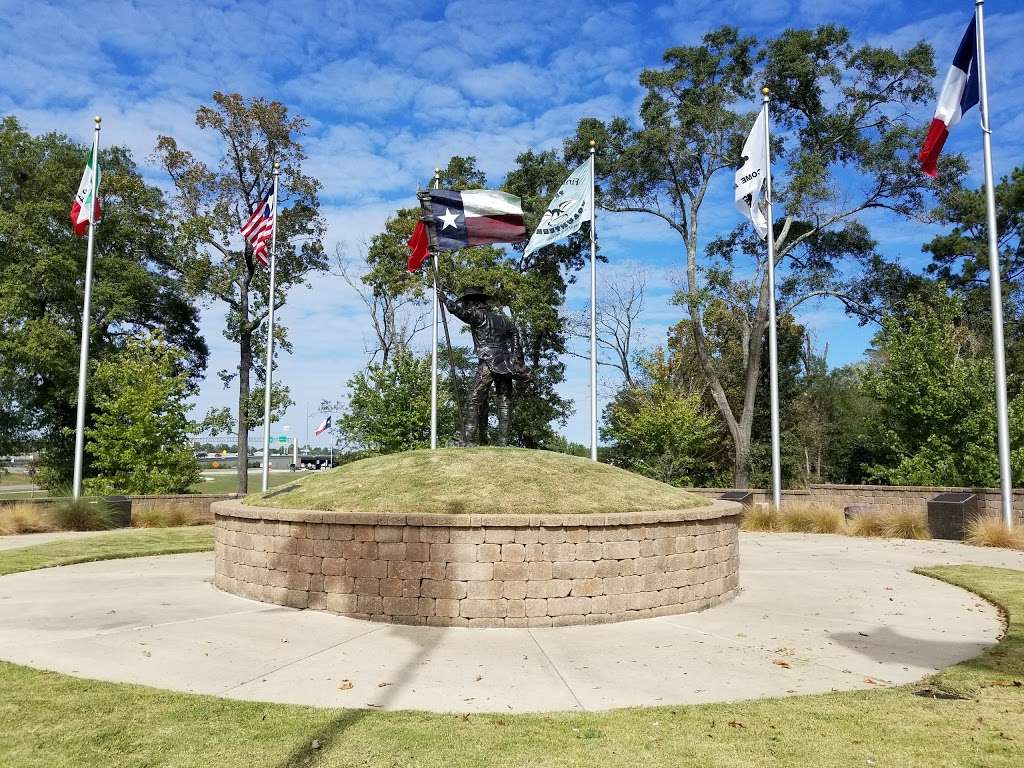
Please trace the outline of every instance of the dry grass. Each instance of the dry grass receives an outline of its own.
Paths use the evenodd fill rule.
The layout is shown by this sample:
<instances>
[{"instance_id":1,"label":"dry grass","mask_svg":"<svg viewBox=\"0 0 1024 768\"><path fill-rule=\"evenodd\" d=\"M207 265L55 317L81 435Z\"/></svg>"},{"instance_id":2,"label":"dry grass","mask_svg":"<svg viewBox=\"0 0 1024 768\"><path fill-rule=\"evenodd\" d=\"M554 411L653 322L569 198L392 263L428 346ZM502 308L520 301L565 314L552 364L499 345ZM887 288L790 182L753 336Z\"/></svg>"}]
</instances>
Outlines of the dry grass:
<instances>
[{"instance_id":1,"label":"dry grass","mask_svg":"<svg viewBox=\"0 0 1024 768\"><path fill-rule=\"evenodd\" d=\"M965 538L965 542L973 545L1005 548L1019 550L1024 550L1024 529L1020 526L1010 527L999 517L992 515L982 515L969 522Z\"/></svg>"},{"instance_id":2,"label":"dry grass","mask_svg":"<svg viewBox=\"0 0 1024 768\"><path fill-rule=\"evenodd\" d=\"M889 538L912 539L922 540L931 538L926 515L922 510L900 509L884 514L884 536Z\"/></svg>"},{"instance_id":3,"label":"dry grass","mask_svg":"<svg viewBox=\"0 0 1024 768\"><path fill-rule=\"evenodd\" d=\"M779 515L769 504L757 504L744 511L741 528L746 531L754 531L769 532L781 530L781 520Z\"/></svg>"},{"instance_id":4,"label":"dry grass","mask_svg":"<svg viewBox=\"0 0 1024 768\"><path fill-rule=\"evenodd\" d=\"M56 529L54 521L47 513L43 505L24 503L0 507L0 535L48 532Z\"/></svg>"},{"instance_id":5,"label":"dry grass","mask_svg":"<svg viewBox=\"0 0 1024 768\"><path fill-rule=\"evenodd\" d=\"M78 499L68 498L62 500L51 507L50 513L58 530L81 531L88 531L105 530L115 527L113 511L109 505L103 499L82 497Z\"/></svg>"},{"instance_id":6,"label":"dry grass","mask_svg":"<svg viewBox=\"0 0 1024 768\"><path fill-rule=\"evenodd\" d=\"M842 511L834 507L824 504L812 502L792 502L783 504L780 513L781 530L792 532L823 533L828 534L844 532L845 523Z\"/></svg>"},{"instance_id":7,"label":"dry grass","mask_svg":"<svg viewBox=\"0 0 1024 768\"><path fill-rule=\"evenodd\" d=\"M192 510L173 507L156 507L140 510L133 513L131 525L136 528L158 528L181 527L200 525L205 523Z\"/></svg>"},{"instance_id":8,"label":"dry grass","mask_svg":"<svg viewBox=\"0 0 1024 768\"><path fill-rule=\"evenodd\" d=\"M866 537L886 537L887 524L889 516L880 510L870 509L857 515L847 522L847 530L850 535Z\"/></svg>"},{"instance_id":9,"label":"dry grass","mask_svg":"<svg viewBox=\"0 0 1024 768\"><path fill-rule=\"evenodd\" d=\"M686 491L613 466L555 452L509 448L456 448L412 451L359 460L331 471L311 474L268 492L247 496L245 503L254 505L319 510L379 512L494 514L575 514L632 512L692 508L708 503Z\"/></svg>"}]
</instances>

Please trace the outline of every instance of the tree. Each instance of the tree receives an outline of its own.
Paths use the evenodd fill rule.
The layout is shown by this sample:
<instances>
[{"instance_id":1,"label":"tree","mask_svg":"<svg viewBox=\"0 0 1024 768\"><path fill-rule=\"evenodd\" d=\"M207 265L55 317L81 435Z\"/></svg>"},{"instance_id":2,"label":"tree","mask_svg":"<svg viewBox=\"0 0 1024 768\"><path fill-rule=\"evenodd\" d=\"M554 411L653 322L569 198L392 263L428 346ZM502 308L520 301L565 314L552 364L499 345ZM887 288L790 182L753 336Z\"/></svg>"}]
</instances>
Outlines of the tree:
<instances>
[{"instance_id":1,"label":"tree","mask_svg":"<svg viewBox=\"0 0 1024 768\"><path fill-rule=\"evenodd\" d=\"M299 141L308 124L302 117L290 116L287 108L279 102L214 91L212 104L199 107L195 116L198 128L213 132L221 140L225 155L213 169L167 135L158 137L155 155L170 177L176 190L175 207L185 252L182 268L191 286L227 306L226 337L239 345L238 370L219 373L226 386L238 380L237 439L241 456L247 454L252 375L264 377L266 322L271 300L280 309L290 287L304 283L309 273L328 269L321 240L325 226L319 214L319 181L302 173L302 162L306 157ZM268 270L258 264L248 243L240 242L239 229L272 189L274 161L280 162L281 175L277 228L276 295L270 299ZM275 349L289 350L285 328L275 322ZM244 462L238 462L238 490L243 493L247 490L248 473Z\"/></svg>"},{"instance_id":2,"label":"tree","mask_svg":"<svg viewBox=\"0 0 1024 768\"><path fill-rule=\"evenodd\" d=\"M904 485L996 486L999 478L996 453L994 372L991 358L978 354L978 339L962 322L963 302L950 298L939 304L918 304L911 319L887 318L875 342L880 363L864 374L864 390L876 402L865 435L877 459L867 470L869 480ZM1019 414L1021 402L1013 403L1013 410Z\"/></svg>"},{"instance_id":3,"label":"tree","mask_svg":"<svg viewBox=\"0 0 1024 768\"><path fill-rule=\"evenodd\" d=\"M596 317L596 339L599 350L599 365L616 369L627 387L634 384L633 369L636 358L640 351L637 346L643 343L643 334L638 322L644 309L647 275L641 268L630 272L627 277L602 280L599 290ZM580 340L589 340L591 328L589 302L587 306L569 318L570 335ZM589 346L585 353L571 353L578 357L589 360Z\"/></svg>"},{"instance_id":4,"label":"tree","mask_svg":"<svg viewBox=\"0 0 1024 768\"><path fill-rule=\"evenodd\" d=\"M378 453L388 453L430 447L430 394L431 360L429 355L416 356L408 350L399 349L385 362L372 362L348 381L349 399L336 425L344 440L350 445ZM453 437L457 430L457 415L446 382L439 382L438 405L438 431L440 440Z\"/></svg>"},{"instance_id":5,"label":"tree","mask_svg":"<svg viewBox=\"0 0 1024 768\"><path fill-rule=\"evenodd\" d=\"M10 116L0 121L0 295L0 430L11 445L35 444L41 450L44 469L40 479L50 488L66 487L71 481L86 243L72 233L68 218L69 206L90 150L58 133L31 136ZM101 149L103 219L96 231L89 358L95 365L118 353L130 338L147 331L160 332L165 340L184 351L183 367L195 378L206 368L207 348L198 328L198 314L187 284L177 272L179 256L166 203L159 189L145 183L126 148L112 147ZM94 419L94 404L89 400L86 424ZM87 453L86 477L91 473Z\"/></svg>"},{"instance_id":6,"label":"tree","mask_svg":"<svg viewBox=\"0 0 1024 768\"><path fill-rule=\"evenodd\" d=\"M198 390L183 365L186 358L184 351L164 341L159 334L129 339L123 350L96 365L92 380L96 413L93 425L87 431L87 448L96 474L86 482L87 492L98 495L125 494L163 494L184 493L201 478L190 437L197 425L188 419L189 400Z\"/></svg>"},{"instance_id":7,"label":"tree","mask_svg":"<svg viewBox=\"0 0 1024 768\"><path fill-rule=\"evenodd\" d=\"M719 173L740 165L740 151L754 117L749 112L757 84L771 88L773 121L780 130L773 143L776 177L773 198L782 219L772 224L779 272L780 315L813 298L836 296L847 301L837 265L846 260L871 258L875 246L857 216L867 210L886 210L905 217L919 212L926 184L913 161L921 132L906 125L909 111L931 99L932 50L923 42L902 53L870 46L853 47L844 28L823 26L813 30L789 30L761 45L728 26L704 35L703 45L671 48L664 53L665 68L643 70L639 81L646 90L637 125L623 116L607 122L586 118L566 146L566 157L580 160L588 154L590 140L597 141L601 206L610 211L637 212L656 217L680 236L684 250L685 284L677 299L689 316L694 349L733 444L733 478L738 487L749 482L751 438L767 317L766 249L745 224L701 251L701 209ZM737 284L750 293L751 325L745 344L742 398L730 402L717 361L719 353L709 335L705 313L710 299L735 300ZM748 285L736 279L737 263L742 260L744 273L754 272Z\"/></svg>"},{"instance_id":8,"label":"tree","mask_svg":"<svg viewBox=\"0 0 1024 768\"><path fill-rule=\"evenodd\" d=\"M932 260L926 270L964 298L966 318L975 330L991 343L991 308L989 294L989 258L984 188L968 189L956 184L944 184L937 187L938 205L932 213L933 220L952 228L949 232L934 238L923 246L924 251L931 254ZM1011 396L1019 392L1024 376L1024 295L1021 284L1024 273L1024 168L1015 168L1009 177L1001 179L995 189L1000 270L1002 282L1008 366L1013 386Z\"/></svg>"},{"instance_id":9,"label":"tree","mask_svg":"<svg viewBox=\"0 0 1024 768\"><path fill-rule=\"evenodd\" d=\"M707 409L699 392L682 392L673 381L672 363L663 349L659 349L640 361L641 374L640 381L624 386L605 410L606 427L602 429L602 436L614 443L613 463L657 480L679 486L689 486L715 481L715 455L720 444L719 419Z\"/></svg>"}]
</instances>

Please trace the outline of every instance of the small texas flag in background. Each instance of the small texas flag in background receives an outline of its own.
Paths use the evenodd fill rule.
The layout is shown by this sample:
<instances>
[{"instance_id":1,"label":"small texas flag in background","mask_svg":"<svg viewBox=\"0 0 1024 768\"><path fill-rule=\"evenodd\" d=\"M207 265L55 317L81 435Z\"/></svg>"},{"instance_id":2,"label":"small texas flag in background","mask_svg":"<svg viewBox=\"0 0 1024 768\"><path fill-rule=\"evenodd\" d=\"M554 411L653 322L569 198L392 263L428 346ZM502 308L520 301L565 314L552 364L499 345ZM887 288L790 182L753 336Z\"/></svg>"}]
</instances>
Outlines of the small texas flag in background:
<instances>
[{"instance_id":1,"label":"small texas flag in background","mask_svg":"<svg viewBox=\"0 0 1024 768\"><path fill-rule=\"evenodd\" d=\"M320 435L331 427L332 417L331 415L328 415L326 419L321 422L314 430L314 436L319 437Z\"/></svg>"}]
</instances>

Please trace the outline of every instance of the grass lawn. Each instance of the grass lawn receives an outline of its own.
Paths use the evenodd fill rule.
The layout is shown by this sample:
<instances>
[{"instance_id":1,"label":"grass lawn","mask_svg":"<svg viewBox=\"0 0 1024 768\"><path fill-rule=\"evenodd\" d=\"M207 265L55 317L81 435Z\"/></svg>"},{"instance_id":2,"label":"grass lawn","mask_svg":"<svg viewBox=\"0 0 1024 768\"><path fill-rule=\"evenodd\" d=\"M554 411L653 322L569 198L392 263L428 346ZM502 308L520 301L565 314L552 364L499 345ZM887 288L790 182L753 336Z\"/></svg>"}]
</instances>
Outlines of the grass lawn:
<instances>
[{"instance_id":1,"label":"grass lawn","mask_svg":"<svg viewBox=\"0 0 1024 768\"><path fill-rule=\"evenodd\" d=\"M922 684L884 690L838 693L729 704L633 709L591 714L506 715L445 715L367 710L331 710L233 701L81 679L0 662L0 764L6 768L91 766L170 767L400 766L441 768L555 766L641 766L645 768L782 766L791 767L1015 767L1024 764L1024 657L1024 572L967 566L924 569L923 573L968 588L1003 606L1009 626L998 648L944 671ZM966 698L947 700L913 695L923 688L956 692ZM0 572L16 570L8 560L25 555L0 551ZM181 536L197 529L141 532ZM91 547L90 539L75 543Z\"/></svg>"},{"instance_id":2,"label":"grass lawn","mask_svg":"<svg viewBox=\"0 0 1024 768\"><path fill-rule=\"evenodd\" d=\"M127 529L53 542L0 552L0 575L76 563L143 556L213 550L212 526L196 526L198 527Z\"/></svg>"},{"instance_id":3,"label":"grass lawn","mask_svg":"<svg viewBox=\"0 0 1024 768\"><path fill-rule=\"evenodd\" d=\"M691 508L707 503L701 498L686 491L613 466L555 452L509 448L452 448L411 451L359 460L330 471L302 477L276 491L248 496L245 503L275 507L346 511L428 513L509 514L564 513L608 513Z\"/></svg>"}]
</instances>

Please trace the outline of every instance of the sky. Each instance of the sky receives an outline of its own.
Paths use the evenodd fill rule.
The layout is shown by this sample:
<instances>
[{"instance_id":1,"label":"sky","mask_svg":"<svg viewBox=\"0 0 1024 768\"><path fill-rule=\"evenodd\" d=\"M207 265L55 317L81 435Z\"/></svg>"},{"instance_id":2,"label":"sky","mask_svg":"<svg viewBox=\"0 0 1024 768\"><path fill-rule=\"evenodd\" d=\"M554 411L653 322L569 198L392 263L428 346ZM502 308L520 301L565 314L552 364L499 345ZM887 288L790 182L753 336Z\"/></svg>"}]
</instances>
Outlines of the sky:
<instances>
[{"instance_id":1,"label":"sky","mask_svg":"<svg viewBox=\"0 0 1024 768\"><path fill-rule=\"evenodd\" d=\"M659 65L666 47L698 43L704 33L728 23L763 38L789 27L836 23L848 26L855 42L906 48L923 39L935 47L938 88L974 7L973 0L675 0L671 2L477 2L296 0L287 3L124 0L86 3L0 0L0 115L13 114L32 132L58 130L84 143L91 140L92 114L103 115L103 143L128 146L148 181L169 190L169 182L151 158L157 135L169 134L201 158L215 163L221 150L213 136L195 127L194 112L216 89L279 100L310 121L305 171L321 180L327 251L354 258L396 209L414 204L416 191L452 154L473 155L496 187L524 150L558 149L583 117L636 116L640 101L639 72ZM326 274L292 290L277 318L288 327L294 354L281 357L278 373L296 402L278 426L307 443L328 445L330 436L312 437L321 402L343 400L348 379L366 364L369 323L360 299L337 274ZM669 302L683 258L682 241L667 226L642 215L599 213L598 232L608 263L600 265L599 281L607 283L640 271L647 277L647 298L640 328L644 344L657 345L683 312ZM985 7L995 170L999 176L1024 163L1024 61L1017 50L1024 35L1024 13L1017 0L990 0ZM833 303L802 306L799 314L833 367L860 359L873 335ZM215 372L237 366L237 349L223 337L224 311L213 303L202 307L202 330L212 353L196 407L197 418L210 406L235 405L237 394L223 388ZM878 216L867 221L885 253L918 270L927 262L920 247L938 230ZM576 412L561 431L573 440L589 443L587 361L570 355L562 393L575 401ZM731 229L739 221L731 200L731 174L722 174L704 207L703 239ZM981 183L981 142L975 109L952 134L946 149L967 154L975 183ZM569 288L568 311L580 311L588 297L585 277ZM617 385L614 375L603 370L599 391L603 403ZM914 115L927 125L932 105ZM429 347L426 333L416 343Z\"/></svg>"}]
</instances>

